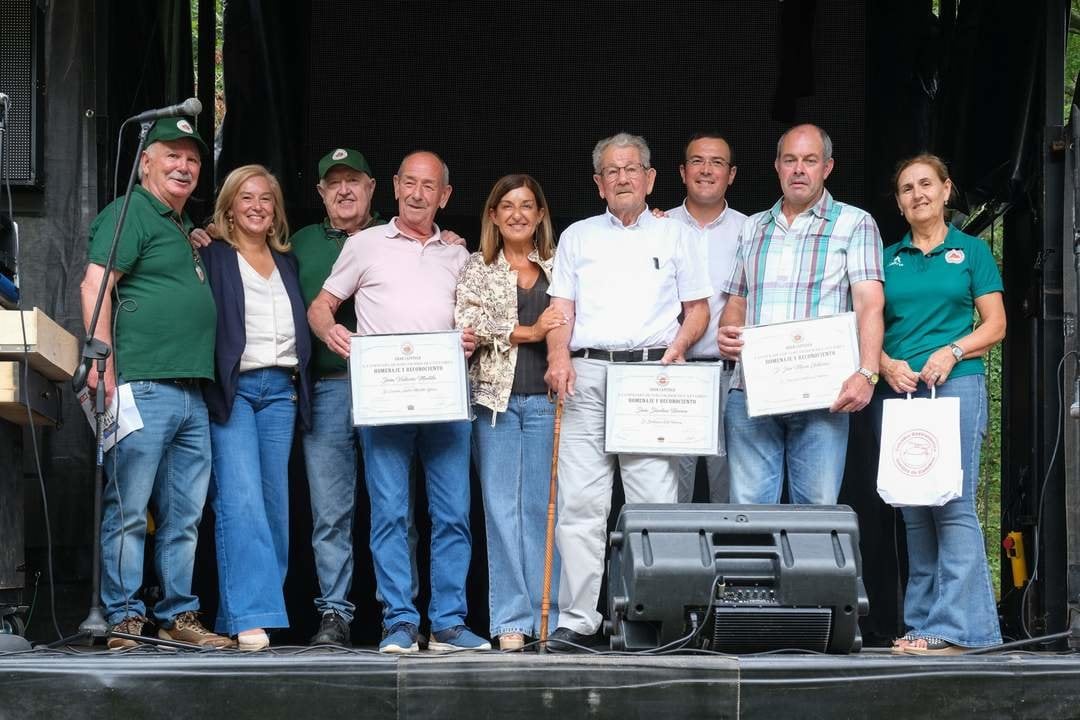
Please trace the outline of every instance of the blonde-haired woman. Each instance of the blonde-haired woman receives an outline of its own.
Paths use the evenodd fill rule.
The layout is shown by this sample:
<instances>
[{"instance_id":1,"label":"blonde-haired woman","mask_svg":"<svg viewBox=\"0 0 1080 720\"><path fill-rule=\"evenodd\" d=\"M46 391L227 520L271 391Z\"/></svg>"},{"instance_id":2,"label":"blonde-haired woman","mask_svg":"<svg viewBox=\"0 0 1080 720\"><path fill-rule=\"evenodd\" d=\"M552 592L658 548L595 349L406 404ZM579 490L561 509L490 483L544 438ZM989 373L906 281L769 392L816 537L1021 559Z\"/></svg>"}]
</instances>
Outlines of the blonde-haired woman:
<instances>
[{"instance_id":1,"label":"blonde-haired woman","mask_svg":"<svg viewBox=\"0 0 1080 720\"><path fill-rule=\"evenodd\" d=\"M488 543L490 631L503 649L521 649L527 636L538 635L543 576L544 544L555 409L546 396L546 334L567 320L549 305L547 293L554 254L553 232L545 196L536 180L525 174L512 174L498 180L489 195L482 218L481 251L473 254L463 269L457 289L456 325L476 328L477 345L469 372L476 415L473 425L473 453L482 486Z\"/></svg>"},{"instance_id":2,"label":"blonde-haired woman","mask_svg":"<svg viewBox=\"0 0 1080 720\"><path fill-rule=\"evenodd\" d=\"M288 626L282 590L288 561L288 461L298 406L303 425L309 425L309 390L307 372L310 355L310 337L295 258L291 255L281 189L273 175L261 165L246 165L231 171L220 188L213 219L222 240L199 249L218 308L215 356L216 381L203 389L211 422L213 473L211 503L214 511L220 599L216 625L217 632L237 636L240 650L259 650L270 645L265 629Z\"/></svg>"}]
</instances>

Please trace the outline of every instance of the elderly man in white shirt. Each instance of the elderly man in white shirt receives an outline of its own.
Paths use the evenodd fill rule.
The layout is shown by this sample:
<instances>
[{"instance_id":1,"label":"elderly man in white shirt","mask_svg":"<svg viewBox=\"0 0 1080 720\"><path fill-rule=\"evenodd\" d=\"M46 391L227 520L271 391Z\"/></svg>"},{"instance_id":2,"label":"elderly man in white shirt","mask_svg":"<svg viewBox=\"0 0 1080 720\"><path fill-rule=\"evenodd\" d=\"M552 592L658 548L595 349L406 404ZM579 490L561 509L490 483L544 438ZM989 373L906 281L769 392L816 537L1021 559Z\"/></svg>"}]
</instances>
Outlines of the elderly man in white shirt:
<instances>
[{"instance_id":1,"label":"elderly man in white shirt","mask_svg":"<svg viewBox=\"0 0 1080 720\"><path fill-rule=\"evenodd\" d=\"M737 173L731 146L721 135L714 133L699 133L690 138L685 148L684 161L678 168L687 193L684 203L666 212L667 217L680 221L691 229L701 247L714 291L708 302L711 320L702 336L685 355L688 361L711 362L721 361L718 344L718 320L728 297L719 291L720 285L730 277L737 253L740 229L747 216L730 207L725 196ZM704 457L708 481L709 501L713 503L725 503L729 501L730 483L722 424L718 454ZM694 456L681 456L678 474L678 502L687 504L693 500L698 458ZM734 366L729 362L721 375L720 412L721 417Z\"/></svg>"},{"instance_id":2,"label":"elderly man in white shirt","mask_svg":"<svg viewBox=\"0 0 1080 720\"><path fill-rule=\"evenodd\" d=\"M596 609L603 572L606 527L615 467L619 465L627 503L674 503L677 499L677 456L611 455L604 453L604 422L607 366L612 362L659 361L663 363L683 362L687 351L701 336L709 322L708 300L713 294L698 243L684 223L652 216L645 201L656 179L647 144L642 137L621 133L598 142L593 152L594 179L608 209L602 214L572 224L561 236L550 288L551 306L561 310L569 322L548 334L548 385L565 400L559 456L559 491L556 540L562 563L559 587L559 626L548 640L548 651L570 653L591 642L602 620Z\"/></svg>"}]
</instances>

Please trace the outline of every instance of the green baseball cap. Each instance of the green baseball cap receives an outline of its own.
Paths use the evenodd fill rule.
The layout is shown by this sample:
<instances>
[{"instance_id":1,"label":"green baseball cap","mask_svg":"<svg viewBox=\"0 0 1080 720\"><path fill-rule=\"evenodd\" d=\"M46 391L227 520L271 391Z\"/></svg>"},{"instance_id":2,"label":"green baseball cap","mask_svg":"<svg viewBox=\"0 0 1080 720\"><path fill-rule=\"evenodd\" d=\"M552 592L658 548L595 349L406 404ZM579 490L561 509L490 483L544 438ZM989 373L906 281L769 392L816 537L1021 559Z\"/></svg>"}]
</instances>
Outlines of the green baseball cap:
<instances>
[{"instance_id":1,"label":"green baseball cap","mask_svg":"<svg viewBox=\"0 0 1080 720\"><path fill-rule=\"evenodd\" d=\"M189 117L169 117L157 120L149 132L145 143L147 147L155 142L162 141L170 141L180 139L189 139L194 141L199 147L203 155L209 155L208 147L195 129L193 119Z\"/></svg>"},{"instance_id":2,"label":"green baseball cap","mask_svg":"<svg viewBox=\"0 0 1080 720\"><path fill-rule=\"evenodd\" d=\"M342 165L373 177L373 174L367 161L361 153L355 150L347 148L336 148L327 154L319 161L318 168L319 180L323 179L332 167Z\"/></svg>"}]
</instances>

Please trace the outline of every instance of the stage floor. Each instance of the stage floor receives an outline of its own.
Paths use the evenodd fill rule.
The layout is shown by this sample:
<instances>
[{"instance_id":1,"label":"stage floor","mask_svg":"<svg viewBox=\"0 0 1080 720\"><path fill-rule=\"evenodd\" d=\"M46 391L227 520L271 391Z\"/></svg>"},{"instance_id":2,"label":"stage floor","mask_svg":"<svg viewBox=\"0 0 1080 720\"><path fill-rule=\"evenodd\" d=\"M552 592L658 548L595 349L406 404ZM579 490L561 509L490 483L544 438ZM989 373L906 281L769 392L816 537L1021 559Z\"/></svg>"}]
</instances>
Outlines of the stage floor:
<instances>
[{"instance_id":1,"label":"stage floor","mask_svg":"<svg viewBox=\"0 0 1080 720\"><path fill-rule=\"evenodd\" d=\"M667 720L677 718L965 718L1074 718L1080 716L1080 655L1018 652L990 655L919 658L872 651L850 656L772 654L749 656L683 655L585 655L563 656L496 652L388 657L371 650L279 648L248 655L233 651L180 651L145 647L119 652L98 650L42 651L0 654L0 718L65 717L85 718L188 717L270 718L361 717L372 720L387 718L605 718Z\"/></svg>"}]
</instances>

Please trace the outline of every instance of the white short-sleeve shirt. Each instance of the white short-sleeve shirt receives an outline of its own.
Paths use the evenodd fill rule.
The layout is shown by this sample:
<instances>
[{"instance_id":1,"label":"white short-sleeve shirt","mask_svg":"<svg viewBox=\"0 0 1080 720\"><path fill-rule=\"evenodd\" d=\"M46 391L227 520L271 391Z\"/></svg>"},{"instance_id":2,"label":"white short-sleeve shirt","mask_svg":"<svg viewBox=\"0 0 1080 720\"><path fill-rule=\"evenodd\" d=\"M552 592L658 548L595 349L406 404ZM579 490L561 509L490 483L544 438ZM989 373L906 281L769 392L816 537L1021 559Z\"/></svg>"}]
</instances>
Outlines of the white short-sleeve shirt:
<instances>
[{"instance_id":1,"label":"white short-sleeve shirt","mask_svg":"<svg viewBox=\"0 0 1080 720\"><path fill-rule=\"evenodd\" d=\"M610 211L572 224L561 234L548 295L574 301L576 317L570 342L570 349L594 348L606 350L625 350L667 346L676 338L682 302L710 298L713 292L699 245L689 229L681 222L666 218L655 218L647 208L631 226L625 226Z\"/></svg>"},{"instance_id":2,"label":"white short-sleeve shirt","mask_svg":"<svg viewBox=\"0 0 1080 720\"><path fill-rule=\"evenodd\" d=\"M710 320L703 335L686 354L686 358L705 359L719 359L718 337L718 321L726 303L726 295L719 290L731 275L738 249L740 231L746 218L744 214L735 210L725 203L725 208L716 218L703 226L699 224L687 210L685 203L667 212L668 217L686 223L702 247L713 292L709 299Z\"/></svg>"}]
</instances>

